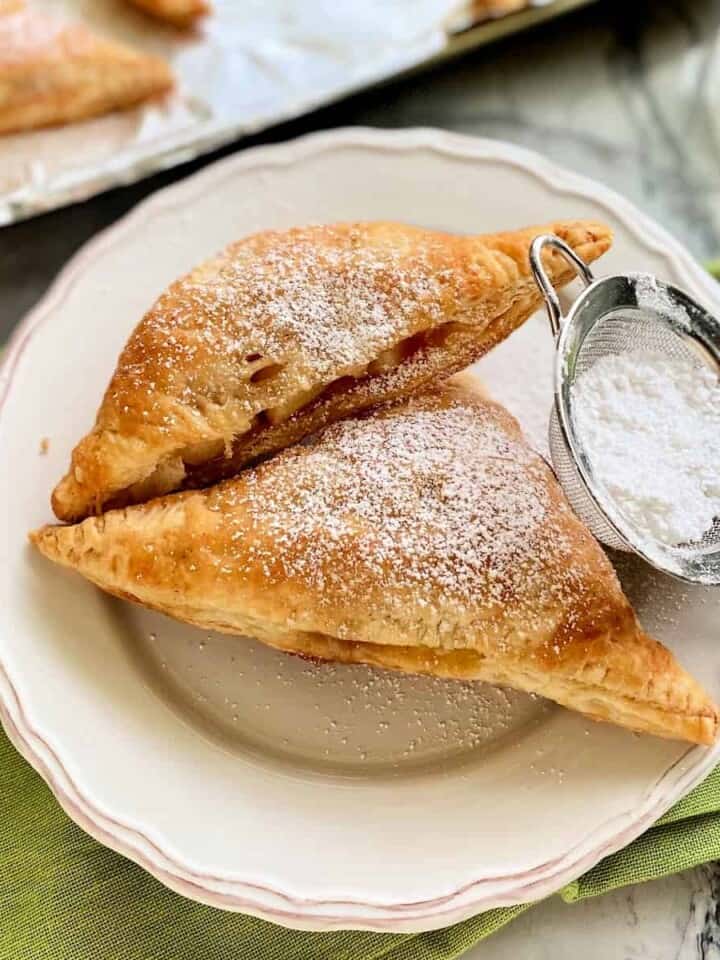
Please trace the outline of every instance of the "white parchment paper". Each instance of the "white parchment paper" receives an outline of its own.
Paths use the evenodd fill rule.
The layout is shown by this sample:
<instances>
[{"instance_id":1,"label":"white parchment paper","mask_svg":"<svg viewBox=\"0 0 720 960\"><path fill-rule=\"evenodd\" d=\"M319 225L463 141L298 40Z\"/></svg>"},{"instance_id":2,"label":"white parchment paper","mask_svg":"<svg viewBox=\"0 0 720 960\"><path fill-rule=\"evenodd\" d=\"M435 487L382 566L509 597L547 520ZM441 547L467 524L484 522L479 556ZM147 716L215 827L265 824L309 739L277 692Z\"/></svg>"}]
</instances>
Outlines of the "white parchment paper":
<instances>
[{"instance_id":1,"label":"white parchment paper","mask_svg":"<svg viewBox=\"0 0 720 960\"><path fill-rule=\"evenodd\" d=\"M183 33L149 20L121 0L32 0L36 3L87 23L96 30L161 55L170 61L178 79L178 89L163 103L60 128L6 136L0 139L0 225L87 196L112 185L128 182L246 134L294 116L425 61L444 48L447 22L458 10L457 0L213 0L214 12L194 33Z\"/></svg>"}]
</instances>

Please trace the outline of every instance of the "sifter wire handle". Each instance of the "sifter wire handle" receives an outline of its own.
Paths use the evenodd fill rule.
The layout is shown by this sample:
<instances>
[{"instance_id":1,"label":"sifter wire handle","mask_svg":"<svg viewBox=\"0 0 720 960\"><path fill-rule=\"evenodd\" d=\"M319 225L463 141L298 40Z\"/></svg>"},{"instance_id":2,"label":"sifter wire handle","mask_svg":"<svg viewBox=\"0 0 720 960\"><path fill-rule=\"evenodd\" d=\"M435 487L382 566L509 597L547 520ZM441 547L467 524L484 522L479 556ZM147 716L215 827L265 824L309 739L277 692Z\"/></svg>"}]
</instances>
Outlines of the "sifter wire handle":
<instances>
[{"instance_id":1,"label":"sifter wire handle","mask_svg":"<svg viewBox=\"0 0 720 960\"><path fill-rule=\"evenodd\" d=\"M558 295L546 271L542 261L542 252L547 247L552 247L568 260L588 287L593 282L594 277L589 267L563 240L553 234L547 234L536 237L531 244L529 259L534 278L544 297L551 329L556 338L559 334L564 320Z\"/></svg>"}]
</instances>

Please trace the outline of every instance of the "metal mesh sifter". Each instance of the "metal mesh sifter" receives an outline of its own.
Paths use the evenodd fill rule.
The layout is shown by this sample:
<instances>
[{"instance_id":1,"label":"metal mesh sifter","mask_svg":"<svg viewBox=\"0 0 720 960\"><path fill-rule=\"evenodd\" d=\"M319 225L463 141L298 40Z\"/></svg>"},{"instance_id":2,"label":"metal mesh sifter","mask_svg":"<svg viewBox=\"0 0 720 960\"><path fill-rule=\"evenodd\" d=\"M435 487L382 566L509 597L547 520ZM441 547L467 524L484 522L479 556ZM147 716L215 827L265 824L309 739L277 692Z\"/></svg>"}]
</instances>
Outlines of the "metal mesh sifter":
<instances>
[{"instance_id":1,"label":"metal mesh sifter","mask_svg":"<svg viewBox=\"0 0 720 960\"><path fill-rule=\"evenodd\" d=\"M554 404L550 419L549 444L553 467L572 507L598 539L612 548L639 554L657 569L693 583L720 585L720 516L700 540L670 546L655 539L647 530L638 529L621 510L596 474L586 453L574 414L572 389L577 378L603 356L631 351L645 351L688 360L699 368L707 364L715 373L720 372L720 323L683 291L648 274L629 274L595 278L585 263L558 237L546 235L536 238L531 247L530 261L534 277L544 296L556 346L554 385ZM573 265L586 287L564 316L558 296L543 266L542 256L547 247L555 250Z\"/></svg>"}]
</instances>

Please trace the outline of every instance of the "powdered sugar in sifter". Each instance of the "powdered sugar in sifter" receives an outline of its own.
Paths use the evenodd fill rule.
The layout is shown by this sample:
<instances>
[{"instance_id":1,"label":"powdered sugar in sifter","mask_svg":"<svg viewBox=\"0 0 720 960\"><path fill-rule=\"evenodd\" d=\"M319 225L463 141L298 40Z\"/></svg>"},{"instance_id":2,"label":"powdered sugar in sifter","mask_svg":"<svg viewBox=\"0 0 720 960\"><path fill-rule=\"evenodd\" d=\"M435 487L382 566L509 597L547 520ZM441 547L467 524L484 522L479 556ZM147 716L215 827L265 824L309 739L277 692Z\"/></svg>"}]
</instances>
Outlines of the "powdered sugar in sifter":
<instances>
[{"instance_id":1,"label":"powdered sugar in sifter","mask_svg":"<svg viewBox=\"0 0 720 960\"><path fill-rule=\"evenodd\" d=\"M556 344L554 380L554 404L550 420L549 443L553 467L572 507L597 538L610 547L639 554L657 569L693 583L720 585L720 517L716 517L701 539L677 544L665 544L637 525L620 508L589 459L575 412L573 387L577 379L603 357L635 351L681 359L720 375L720 323L687 293L648 274L634 273L595 278L585 263L558 237L546 235L534 239L529 256L535 279L543 294ZM565 315L543 265L543 251L550 246L572 263L586 287Z\"/></svg>"}]
</instances>

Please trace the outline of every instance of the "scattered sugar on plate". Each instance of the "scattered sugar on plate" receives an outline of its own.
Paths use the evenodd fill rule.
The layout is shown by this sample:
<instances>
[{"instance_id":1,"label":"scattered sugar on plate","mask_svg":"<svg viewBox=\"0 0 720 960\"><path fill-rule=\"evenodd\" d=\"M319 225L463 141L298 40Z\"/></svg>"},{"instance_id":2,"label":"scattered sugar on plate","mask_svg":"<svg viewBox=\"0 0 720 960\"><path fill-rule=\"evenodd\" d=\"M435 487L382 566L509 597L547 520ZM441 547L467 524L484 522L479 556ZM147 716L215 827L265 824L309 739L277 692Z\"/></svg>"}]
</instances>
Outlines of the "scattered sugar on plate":
<instances>
[{"instance_id":1,"label":"scattered sugar on plate","mask_svg":"<svg viewBox=\"0 0 720 960\"><path fill-rule=\"evenodd\" d=\"M622 354L604 356L579 376L573 387L575 428L595 475L627 520L638 530L669 546L700 540L720 514L720 384L717 374L688 358L680 358L642 351L632 351Z\"/></svg>"}]
</instances>

